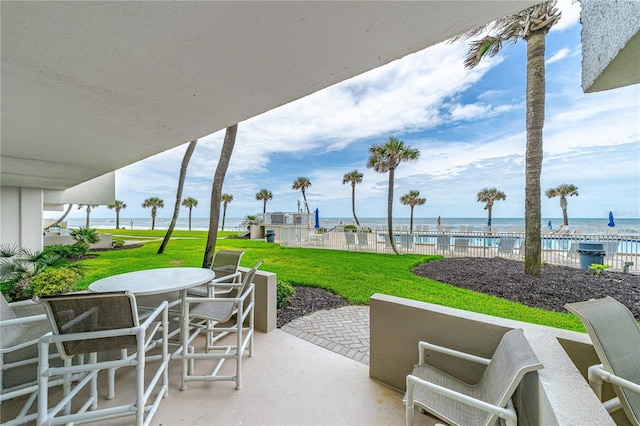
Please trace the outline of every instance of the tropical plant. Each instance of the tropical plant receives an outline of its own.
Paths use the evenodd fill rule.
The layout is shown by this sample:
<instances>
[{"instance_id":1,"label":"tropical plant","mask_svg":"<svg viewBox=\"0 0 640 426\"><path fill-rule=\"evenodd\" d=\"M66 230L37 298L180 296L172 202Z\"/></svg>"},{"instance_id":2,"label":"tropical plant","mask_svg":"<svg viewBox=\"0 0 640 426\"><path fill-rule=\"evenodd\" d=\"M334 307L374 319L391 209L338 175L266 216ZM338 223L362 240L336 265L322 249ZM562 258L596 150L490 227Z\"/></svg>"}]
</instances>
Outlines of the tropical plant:
<instances>
[{"instance_id":1,"label":"tropical plant","mask_svg":"<svg viewBox=\"0 0 640 426\"><path fill-rule=\"evenodd\" d=\"M605 264L601 264L593 263L589 265L589 269L593 270L596 276L599 276L602 271L606 269L611 268L611 265Z\"/></svg>"},{"instance_id":2,"label":"tropical plant","mask_svg":"<svg viewBox=\"0 0 640 426\"><path fill-rule=\"evenodd\" d=\"M506 200L506 195L504 192L500 191L495 188L485 188L477 193L477 201L480 202L486 203L484 209L488 211L488 226L491 226L492 220L492 208L495 201L502 200Z\"/></svg>"},{"instance_id":3,"label":"tropical plant","mask_svg":"<svg viewBox=\"0 0 640 426\"><path fill-rule=\"evenodd\" d=\"M400 202L404 205L410 206L411 210L410 221L410 225L409 232L412 233L413 231L413 227L414 207L417 205L424 205L426 202L426 198L422 198L418 196L420 196L420 192L416 190L411 190L406 194L402 195L400 198Z\"/></svg>"},{"instance_id":4,"label":"tropical plant","mask_svg":"<svg viewBox=\"0 0 640 426\"><path fill-rule=\"evenodd\" d=\"M221 200L223 204L223 213L221 230L224 231L226 212L228 204L233 201L233 195L229 194L222 194L221 196Z\"/></svg>"},{"instance_id":5,"label":"tropical plant","mask_svg":"<svg viewBox=\"0 0 640 426\"><path fill-rule=\"evenodd\" d=\"M272 199L273 198L273 194L269 190L265 189L261 189L255 196L256 200L262 200L263 202L263 214L266 213L266 205L267 201Z\"/></svg>"},{"instance_id":6,"label":"tropical plant","mask_svg":"<svg viewBox=\"0 0 640 426\"><path fill-rule=\"evenodd\" d=\"M243 221L247 224L247 226L255 225L259 225L260 223L258 216L252 215L247 215L244 219Z\"/></svg>"},{"instance_id":7,"label":"tropical plant","mask_svg":"<svg viewBox=\"0 0 640 426\"><path fill-rule=\"evenodd\" d=\"M277 281L276 293L277 299L276 308L281 309L287 306L291 298L295 293L295 289L289 282L285 281Z\"/></svg>"},{"instance_id":8,"label":"tropical plant","mask_svg":"<svg viewBox=\"0 0 640 426\"><path fill-rule=\"evenodd\" d=\"M309 179L305 177L299 177L293 182L292 189L295 190L301 190L304 202L305 207L308 214L310 213L310 212L306 197L306 189L310 187L311 183Z\"/></svg>"},{"instance_id":9,"label":"tropical plant","mask_svg":"<svg viewBox=\"0 0 640 426\"><path fill-rule=\"evenodd\" d=\"M31 278L28 290L25 292L27 296L33 297L34 296L52 295L66 293L74 290L80 276L76 270L67 268L61 269L52 269L50 268Z\"/></svg>"},{"instance_id":10,"label":"tropical plant","mask_svg":"<svg viewBox=\"0 0 640 426\"><path fill-rule=\"evenodd\" d=\"M211 194L209 227L202 268L210 268L212 263L218 234L219 217L222 189L224 180L232 154L237 136L238 124L234 124L226 129L223 145L221 149L220 157L215 171Z\"/></svg>"},{"instance_id":11,"label":"tropical plant","mask_svg":"<svg viewBox=\"0 0 640 426\"><path fill-rule=\"evenodd\" d=\"M88 228L90 227L90 214L92 210L99 206L100 205L94 204L80 204L79 203L78 208L79 209L85 208L86 212L86 220L85 227Z\"/></svg>"},{"instance_id":12,"label":"tropical plant","mask_svg":"<svg viewBox=\"0 0 640 426\"><path fill-rule=\"evenodd\" d=\"M179 180L176 193L176 197L174 205L174 209L171 221L161 244L156 254L162 254L164 251L169 241L174 229L179 215L180 203L184 186L188 165L191 157L197 145L197 140L193 140L188 145L182 160L179 176ZM191 208L189 211L189 230L191 230Z\"/></svg>"},{"instance_id":13,"label":"tropical plant","mask_svg":"<svg viewBox=\"0 0 640 426\"><path fill-rule=\"evenodd\" d=\"M360 225L359 221L356 215L355 206L355 185L361 183L363 179L363 173L360 173L356 168L354 170L344 175L342 182L343 185L349 183L351 184L352 192L352 210L355 222L356 222L357 226L361 226Z\"/></svg>"},{"instance_id":14,"label":"tropical plant","mask_svg":"<svg viewBox=\"0 0 640 426\"><path fill-rule=\"evenodd\" d=\"M485 25L453 38L452 41L474 37L486 32L493 33L478 40L472 41L465 61L466 68L473 68L486 56L494 56L501 50L503 43L514 43L523 38L527 43L526 125L527 133L526 141L525 230L525 253L524 272L529 275L540 276L541 244L541 200L540 179L543 155L543 134L545 99L545 37L548 31L560 19L560 13L555 6L557 1L553 0L532 6L520 12L502 18L490 24Z\"/></svg>"},{"instance_id":15,"label":"tropical plant","mask_svg":"<svg viewBox=\"0 0 640 426\"><path fill-rule=\"evenodd\" d=\"M80 227L80 228L70 230L70 234L77 243L89 246L90 245L96 243L100 241L100 237L96 229Z\"/></svg>"},{"instance_id":16,"label":"tropical plant","mask_svg":"<svg viewBox=\"0 0 640 426\"><path fill-rule=\"evenodd\" d=\"M563 223L565 227L569 225L568 219L567 208L568 207L567 196L578 196L578 187L572 184L562 184L555 188L547 189L545 193L548 198L552 198L558 196L560 197L560 206L562 210L563 214Z\"/></svg>"},{"instance_id":17,"label":"tropical plant","mask_svg":"<svg viewBox=\"0 0 640 426\"><path fill-rule=\"evenodd\" d=\"M369 149L370 156L367 163L367 168L372 168L379 173L389 173L388 190L387 222L389 231L393 230L392 221L393 194L395 170L401 162L417 161L420 155L419 149L406 146L403 141L393 137L389 137L388 141L384 144L372 145ZM399 254L395 244L393 232L389 232L389 241L394 253Z\"/></svg>"},{"instance_id":18,"label":"tropical plant","mask_svg":"<svg viewBox=\"0 0 640 426\"><path fill-rule=\"evenodd\" d=\"M127 207L126 203L120 200L115 200L114 204L109 204L108 207L110 209L115 209L116 217L116 229L120 229L120 214L121 210Z\"/></svg>"},{"instance_id":19,"label":"tropical plant","mask_svg":"<svg viewBox=\"0 0 640 426\"><path fill-rule=\"evenodd\" d=\"M198 200L192 197L188 197L182 200L182 206L188 207L189 211L188 222L188 227L189 231L191 231L191 227L192 211L193 208L198 206Z\"/></svg>"},{"instance_id":20,"label":"tropical plant","mask_svg":"<svg viewBox=\"0 0 640 426\"><path fill-rule=\"evenodd\" d=\"M70 268L80 273L82 269L80 265L73 263L54 253L33 250L15 245L2 245L0 248L0 285L3 289L3 293L13 301L22 300L29 297L29 289L32 278L49 269Z\"/></svg>"},{"instance_id":21,"label":"tropical plant","mask_svg":"<svg viewBox=\"0 0 640 426\"><path fill-rule=\"evenodd\" d=\"M151 212L152 224L151 230L154 230L155 226L155 220L158 208L164 208L164 201L157 197L150 197L152 198L145 199L141 206L144 208L151 208Z\"/></svg>"},{"instance_id":22,"label":"tropical plant","mask_svg":"<svg viewBox=\"0 0 640 426\"><path fill-rule=\"evenodd\" d=\"M58 244L44 247L42 251L44 255L45 254L54 254L66 259L71 260L80 258L88 252L89 246L85 244L77 243L76 244L66 245Z\"/></svg>"}]
</instances>

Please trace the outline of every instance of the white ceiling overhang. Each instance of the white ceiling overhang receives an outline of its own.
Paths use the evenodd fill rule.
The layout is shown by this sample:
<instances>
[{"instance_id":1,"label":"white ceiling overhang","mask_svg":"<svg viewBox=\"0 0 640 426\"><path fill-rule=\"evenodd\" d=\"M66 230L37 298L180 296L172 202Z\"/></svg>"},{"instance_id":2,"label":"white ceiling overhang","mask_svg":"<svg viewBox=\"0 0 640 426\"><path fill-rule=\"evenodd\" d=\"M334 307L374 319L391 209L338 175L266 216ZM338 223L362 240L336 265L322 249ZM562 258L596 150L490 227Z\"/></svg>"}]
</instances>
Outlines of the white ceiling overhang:
<instances>
[{"instance_id":1,"label":"white ceiling overhang","mask_svg":"<svg viewBox=\"0 0 640 426\"><path fill-rule=\"evenodd\" d=\"M432 45L484 23L532 5L533 1L475 1L369 2L1 2L1 185L62 190L206 135Z\"/></svg>"}]
</instances>

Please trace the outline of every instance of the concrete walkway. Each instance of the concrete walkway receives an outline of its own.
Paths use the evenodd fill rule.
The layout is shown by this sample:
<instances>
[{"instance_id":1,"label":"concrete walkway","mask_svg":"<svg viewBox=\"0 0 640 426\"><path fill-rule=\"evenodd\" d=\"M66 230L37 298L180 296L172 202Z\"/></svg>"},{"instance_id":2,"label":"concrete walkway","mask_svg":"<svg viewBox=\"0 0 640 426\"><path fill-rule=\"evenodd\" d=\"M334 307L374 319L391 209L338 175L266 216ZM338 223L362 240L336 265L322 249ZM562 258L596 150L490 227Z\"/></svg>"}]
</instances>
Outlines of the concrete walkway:
<instances>
[{"instance_id":1,"label":"concrete walkway","mask_svg":"<svg viewBox=\"0 0 640 426\"><path fill-rule=\"evenodd\" d=\"M318 311L292 321L282 327L282 330L296 337L306 340L319 346L367 365L369 364L370 345L369 336L369 323L370 313L369 306L362 306L351 305L335 309Z\"/></svg>"}]
</instances>

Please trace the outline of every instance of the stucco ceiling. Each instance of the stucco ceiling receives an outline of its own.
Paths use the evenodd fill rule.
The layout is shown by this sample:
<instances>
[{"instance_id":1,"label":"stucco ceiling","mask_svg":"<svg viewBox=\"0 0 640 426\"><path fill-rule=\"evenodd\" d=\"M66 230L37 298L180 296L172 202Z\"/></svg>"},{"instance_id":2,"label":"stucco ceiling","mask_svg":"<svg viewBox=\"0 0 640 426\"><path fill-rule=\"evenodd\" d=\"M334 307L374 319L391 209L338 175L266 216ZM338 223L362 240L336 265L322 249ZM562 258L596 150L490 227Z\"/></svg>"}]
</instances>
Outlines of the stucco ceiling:
<instances>
[{"instance_id":1,"label":"stucco ceiling","mask_svg":"<svg viewBox=\"0 0 640 426\"><path fill-rule=\"evenodd\" d=\"M534 1L474 1L370 2L1 2L1 185L56 189L66 188L224 128L434 44L476 26L532 5Z\"/></svg>"}]
</instances>

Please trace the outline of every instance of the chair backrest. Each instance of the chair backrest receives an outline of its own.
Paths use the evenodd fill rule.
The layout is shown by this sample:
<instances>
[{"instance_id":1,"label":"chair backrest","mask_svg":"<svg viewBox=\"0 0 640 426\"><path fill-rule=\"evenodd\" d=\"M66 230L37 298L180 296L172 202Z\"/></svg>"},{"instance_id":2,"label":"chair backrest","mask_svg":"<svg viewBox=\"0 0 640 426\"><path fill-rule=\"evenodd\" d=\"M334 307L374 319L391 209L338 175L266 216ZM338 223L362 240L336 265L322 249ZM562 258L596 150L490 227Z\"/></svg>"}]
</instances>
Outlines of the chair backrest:
<instances>
[{"instance_id":1,"label":"chair backrest","mask_svg":"<svg viewBox=\"0 0 640 426\"><path fill-rule=\"evenodd\" d=\"M214 257L213 262L211 268L216 274L221 276L233 274L233 273L237 272L239 266L240 260L244 253L244 251L228 250L219 250Z\"/></svg>"},{"instance_id":2,"label":"chair backrest","mask_svg":"<svg viewBox=\"0 0 640 426\"><path fill-rule=\"evenodd\" d=\"M345 231L344 233L347 245L355 244L355 242L356 234L350 231Z\"/></svg>"},{"instance_id":3,"label":"chair backrest","mask_svg":"<svg viewBox=\"0 0 640 426\"><path fill-rule=\"evenodd\" d=\"M438 236L437 239L437 249L444 250L448 250L450 245L450 237L448 236Z\"/></svg>"},{"instance_id":4,"label":"chair backrest","mask_svg":"<svg viewBox=\"0 0 640 426\"><path fill-rule=\"evenodd\" d=\"M611 297L581 302L566 304L565 308L577 316L583 323L592 341L595 350L605 370L634 383L640 384L640 329L631 312L623 305ZM640 424L640 395L614 385L613 387L628 417L635 418L636 422Z\"/></svg>"},{"instance_id":5,"label":"chair backrest","mask_svg":"<svg viewBox=\"0 0 640 426\"><path fill-rule=\"evenodd\" d=\"M78 354L107 351L117 349L136 348L136 335L110 337L92 338L91 334L99 331L123 329L139 326L135 297L127 292L109 292L107 293L82 293L48 296L44 296L35 299L45 307L54 335L65 335L77 333L87 333L86 337L82 339L55 343L61 358L66 359Z\"/></svg>"},{"instance_id":6,"label":"chair backrest","mask_svg":"<svg viewBox=\"0 0 640 426\"><path fill-rule=\"evenodd\" d=\"M16 316L8 302L6 300L4 296L0 292L0 320L7 320L16 319Z\"/></svg>"},{"instance_id":7,"label":"chair backrest","mask_svg":"<svg viewBox=\"0 0 640 426\"><path fill-rule=\"evenodd\" d=\"M522 329L516 329L506 332L491 358L491 360L478 384L481 400L504 408L526 373L538 370L543 367L524 336ZM492 415L485 424L493 424L498 416Z\"/></svg>"},{"instance_id":8,"label":"chair backrest","mask_svg":"<svg viewBox=\"0 0 640 426\"><path fill-rule=\"evenodd\" d=\"M264 260L261 260L255 264L251 269L244 274L241 284L237 291L237 296L241 296L244 292L247 287L252 283L256 273L258 269L264 262Z\"/></svg>"},{"instance_id":9,"label":"chair backrest","mask_svg":"<svg viewBox=\"0 0 640 426\"><path fill-rule=\"evenodd\" d=\"M368 245L368 233L364 232L358 232L357 235L358 244L362 246L367 245Z\"/></svg>"},{"instance_id":10,"label":"chair backrest","mask_svg":"<svg viewBox=\"0 0 640 426\"><path fill-rule=\"evenodd\" d=\"M506 237L500 239L498 249L499 253L513 253L515 248L516 239L512 237Z\"/></svg>"}]
</instances>

